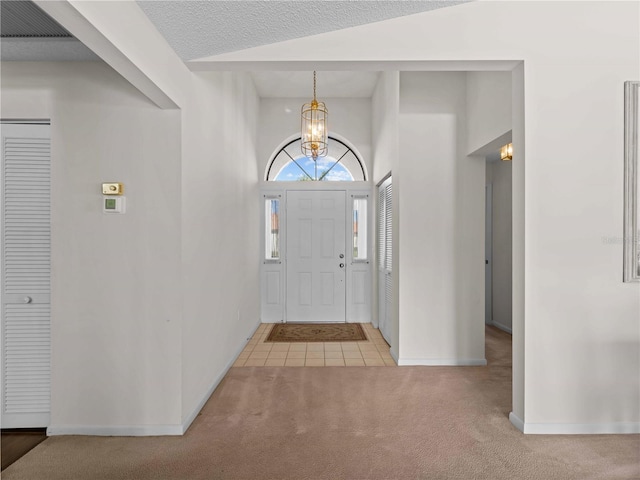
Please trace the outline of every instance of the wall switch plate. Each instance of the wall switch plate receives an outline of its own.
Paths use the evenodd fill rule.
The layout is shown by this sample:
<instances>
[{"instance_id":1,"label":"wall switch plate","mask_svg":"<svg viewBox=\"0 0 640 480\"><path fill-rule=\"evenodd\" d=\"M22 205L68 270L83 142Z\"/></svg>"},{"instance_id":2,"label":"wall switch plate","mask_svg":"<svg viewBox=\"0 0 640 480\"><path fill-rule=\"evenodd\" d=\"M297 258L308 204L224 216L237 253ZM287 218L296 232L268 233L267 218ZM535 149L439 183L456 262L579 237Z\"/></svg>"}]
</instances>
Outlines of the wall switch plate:
<instances>
[{"instance_id":1,"label":"wall switch plate","mask_svg":"<svg viewBox=\"0 0 640 480\"><path fill-rule=\"evenodd\" d=\"M102 186L102 191L103 195L123 195L124 193L124 187L122 183L103 183Z\"/></svg>"},{"instance_id":2,"label":"wall switch plate","mask_svg":"<svg viewBox=\"0 0 640 480\"><path fill-rule=\"evenodd\" d=\"M124 214L126 211L126 197L107 197L102 199L103 205L103 213L108 214Z\"/></svg>"}]
</instances>

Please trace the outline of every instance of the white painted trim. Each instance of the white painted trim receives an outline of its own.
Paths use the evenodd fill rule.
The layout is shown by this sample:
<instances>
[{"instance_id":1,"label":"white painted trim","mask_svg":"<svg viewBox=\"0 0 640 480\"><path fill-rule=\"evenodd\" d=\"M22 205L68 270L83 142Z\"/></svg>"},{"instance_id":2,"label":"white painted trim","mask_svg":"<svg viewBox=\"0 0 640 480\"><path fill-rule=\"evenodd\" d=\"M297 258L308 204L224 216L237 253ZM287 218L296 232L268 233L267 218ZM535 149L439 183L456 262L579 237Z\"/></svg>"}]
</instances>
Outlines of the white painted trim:
<instances>
[{"instance_id":1,"label":"white painted trim","mask_svg":"<svg viewBox=\"0 0 640 480\"><path fill-rule=\"evenodd\" d=\"M524 423L514 412L510 412L509 417L510 422L516 427L519 431L524 433Z\"/></svg>"},{"instance_id":2,"label":"white painted trim","mask_svg":"<svg viewBox=\"0 0 640 480\"><path fill-rule=\"evenodd\" d=\"M214 380L211 386L198 404L189 416L186 417L182 425L182 434L186 433L188 429L217 387L228 372L246 346L246 345L253 336L259 327L261 323L259 320L243 344L238 348L230 361L225 366L220 373Z\"/></svg>"},{"instance_id":3,"label":"white painted trim","mask_svg":"<svg viewBox=\"0 0 640 480\"><path fill-rule=\"evenodd\" d=\"M364 61L354 61L330 60L322 61L314 60L310 61L302 60L268 60L259 56L249 59L238 60L240 59L230 60L224 54L211 57L191 60L185 63L191 71L235 71L310 70L342 71L346 70L373 71L389 70L408 71L511 71L518 66L520 60L471 60L467 61L449 60L404 60L384 61L380 60ZM238 52L230 52L234 54Z\"/></svg>"},{"instance_id":4,"label":"white painted trim","mask_svg":"<svg viewBox=\"0 0 640 480\"><path fill-rule=\"evenodd\" d=\"M411 358L401 358L396 362L400 366L483 366L487 365L486 359L433 359Z\"/></svg>"},{"instance_id":5,"label":"white painted trim","mask_svg":"<svg viewBox=\"0 0 640 480\"><path fill-rule=\"evenodd\" d=\"M494 326L507 333L512 334L512 329L508 327L497 322L493 321L490 325Z\"/></svg>"},{"instance_id":6,"label":"white painted trim","mask_svg":"<svg viewBox=\"0 0 640 480\"><path fill-rule=\"evenodd\" d=\"M525 423L517 416L512 411L509 415L509 419L514 426L520 431L525 434L554 435L577 435L600 434L640 434L640 422L621 422L590 424L572 424L550 423Z\"/></svg>"},{"instance_id":7,"label":"white painted trim","mask_svg":"<svg viewBox=\"0 0 640 480\"><path fill-rule=\"evenodd\" d=\"M0 124L4 125L7 124L16 124L37 125L51 125L50 119L8 119L0 119Z\"/></svg>"},{"instance_id":8,"label":"white painted trim","mask_svg":"<svg viewBox=\"0 0 640 480\"><path fill-rule=\"evenodd\" d=\"M625 107L624 163L625 167L624 176L624 217L623 240L623 282L635 282L640 281L640 267L638 260L640 253L640 236L638 232L640 225L637 225L640 205L638 186L638 182L640 178L639 165L639 154L640 150L638 134L638 125L640 112L638 108L640 92L640 81L626 81L624 93Z\"/></svg>"},{"instance_id":9,"label":"white painted trim","mask_svg":"<svg viewBox=\"0 0 640 480\"><path fill-rule=\"evenodd\" d=\"M398 366L399 365L400 365L399 361L399 357L397 353L394 350L392 346L389 351L390 354Z\"/></svg>"},{"instance_id":10,"label":"white painted trim","mask_svg":"<svg viewBox=\"0 0 640 480\"><path fill-rule=\"evenodd\" d=\"M37 5L121 75L144 95L162 109L174 109L185 103L183 91L187 89L190 84L191 77L186 67L168 44L157 41L159 35L138 5L133 2L120 2L116 5L109 2L85 2L34 0ZM137 32L135 37L127 38L129 27ZM153 44L155 56L147 54ZM125 27L120 20L123 16L128 19Z\"/></svg>"},{"instance_id":11,"label":"white painted trim","mask_svg":"<svg viewBox=\"0 0 640 480\"><path fill-rule=\"evenodd\" d=\"M173 425L107 425L53 425L48 427L46 432L47 436L74 435L97 436L169 436L167 435L177 436L183 434L183 426L179 424Z\"/></svg>"},{"instance_id":12,"label":"white painted trim","mask_svg":"<svg viewBox=\"0 0 640 480\"><path fill-rule=\"evenodd\" d=\"M523 433L528 434L561 435L575 435L598 434L640 434L640 422L613 422L611 423L579 424L545 423L525 423Z\"/></svg>"}]
</instances>

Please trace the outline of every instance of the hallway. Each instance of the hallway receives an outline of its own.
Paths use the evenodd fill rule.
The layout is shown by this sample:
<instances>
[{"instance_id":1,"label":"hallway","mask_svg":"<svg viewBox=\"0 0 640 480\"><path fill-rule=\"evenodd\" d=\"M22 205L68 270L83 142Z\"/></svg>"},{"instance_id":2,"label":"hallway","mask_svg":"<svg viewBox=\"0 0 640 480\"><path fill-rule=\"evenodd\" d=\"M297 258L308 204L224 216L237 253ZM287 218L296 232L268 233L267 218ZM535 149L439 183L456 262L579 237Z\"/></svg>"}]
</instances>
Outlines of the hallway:
<instances>
[{"instance_id":1,"label":"hallway","mask_svg":"<svg viewBox=\"0 0 640 480\"><path fill-rule=\"evenodd\" d=\"M511 406L511 336L492 327L486 327L487 367L291 368L282 367L232 368L183 437L91 437L61 436L49 438L2 473L5 480L108 479L166 480L201 479L340 479L351 480L402 479L544 479L548 480L631 479L640 477L639 435L522 435L507 419Z\"/></svg>"}]
</instances>

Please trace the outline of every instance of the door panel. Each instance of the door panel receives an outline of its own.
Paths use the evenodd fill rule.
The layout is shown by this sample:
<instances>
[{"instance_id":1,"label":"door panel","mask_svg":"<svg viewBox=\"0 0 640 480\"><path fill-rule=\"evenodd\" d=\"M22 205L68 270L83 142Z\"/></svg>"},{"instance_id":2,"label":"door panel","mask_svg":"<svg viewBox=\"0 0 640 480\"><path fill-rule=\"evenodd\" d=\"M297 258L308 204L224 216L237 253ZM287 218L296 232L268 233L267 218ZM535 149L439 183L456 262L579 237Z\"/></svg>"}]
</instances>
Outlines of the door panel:
<instances>
[{"instance_id":1,"label":"door panel","mask_svg":"<svg viewBox=\"0 0 640 480\"><path fill-rule=\"evenodd\" d=\"M49 126L2 124L2 240L3 244L2 271L2 407L0 422L4 428L47 427L50 420L50 178L50 153Z\"/></svg>"},{"instance_id":2,"label":"door panel","mask_svg":"<svg viewBox=\"0 0 640 480\"><path fill-rule=\"evenodd\" d=\"M345 191L289 191L287 195L287 272L286 305L288 322L345 322L346 295L345 286L346 263L344 257L346 246Z\"/></svg>"}]
</instances>

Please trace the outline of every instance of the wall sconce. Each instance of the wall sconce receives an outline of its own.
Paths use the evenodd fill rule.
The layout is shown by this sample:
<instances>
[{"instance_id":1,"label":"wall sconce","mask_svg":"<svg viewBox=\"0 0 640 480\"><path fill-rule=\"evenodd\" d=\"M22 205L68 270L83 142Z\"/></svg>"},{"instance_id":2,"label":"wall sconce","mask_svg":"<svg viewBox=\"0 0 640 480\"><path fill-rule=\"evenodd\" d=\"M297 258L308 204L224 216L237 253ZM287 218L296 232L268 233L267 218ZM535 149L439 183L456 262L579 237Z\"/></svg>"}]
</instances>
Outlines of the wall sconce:
<instances>
[{"instance_id":1,"label":"wall sconce","mask_svg":"<svg viewBox=\"0 0 640 480\"><path fill-rule=\"evenodd\" d=\"M513 148L512 143L502 146L500 150L500 157L502 161L510 161L512 160Z\"/></svg>"}]
</instances>

